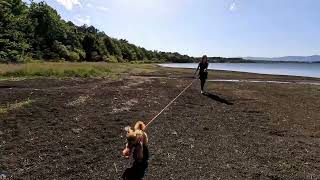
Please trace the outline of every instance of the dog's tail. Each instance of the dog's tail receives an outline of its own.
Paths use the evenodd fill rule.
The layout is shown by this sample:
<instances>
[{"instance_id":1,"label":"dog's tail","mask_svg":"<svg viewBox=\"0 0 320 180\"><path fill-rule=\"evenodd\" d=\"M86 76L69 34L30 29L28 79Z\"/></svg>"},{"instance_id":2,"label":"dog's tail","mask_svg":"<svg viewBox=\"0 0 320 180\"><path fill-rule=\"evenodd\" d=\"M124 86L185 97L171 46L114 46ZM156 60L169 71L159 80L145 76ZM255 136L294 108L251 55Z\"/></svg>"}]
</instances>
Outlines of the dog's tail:
<instances>
[{"instance_id":1,"label":"dog's tail","mask_svg":"<svg viewBox=\"0 0 320 180\"><path fill-rule=\"evenodd\" d=\"M142 121L139 121L135 124L134 129L136 130L140 130L144 131L146 127L146 126Z\"/></svg>"}]
</instances>

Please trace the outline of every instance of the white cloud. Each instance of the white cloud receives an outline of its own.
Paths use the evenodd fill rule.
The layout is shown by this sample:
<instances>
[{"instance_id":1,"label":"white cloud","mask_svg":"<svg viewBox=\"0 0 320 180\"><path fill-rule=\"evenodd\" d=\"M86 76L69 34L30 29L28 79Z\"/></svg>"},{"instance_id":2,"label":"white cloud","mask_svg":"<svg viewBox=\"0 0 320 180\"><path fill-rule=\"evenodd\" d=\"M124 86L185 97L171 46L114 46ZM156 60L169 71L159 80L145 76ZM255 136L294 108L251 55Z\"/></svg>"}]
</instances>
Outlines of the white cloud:
<instances>
[{"instance_id":1,"label":"white cloud","mask_svg":"<svg viewBox=\"0 0 320 180\"><path fill-rule=\"evenodd\" d=\"M237 9L237 4L234 2L230 5L229 10L232 11L236 11Z\"/></svg>"},{"instance_id":2,"label":"white cloud","mask_svg":"<svg viewBox=\"0 0 320 180\"><path fill-rule=\"evenodd\" d=\"M98 9L105 12L109 11L109 8L105 7L98 7Z\"/></svg>"},{"instance_id":3,"label":"white cloud","mask_svg":"<svg viewBox=\"0 0 320 180\"><path fill-rule=\"evenodd\" d=\"M68 10L72 10L74 6L79 5L77 6L81 6L81 4L79 0L55 0L62 5Z\"/></svg>"},{"instance_id":4,"label":"white cloud","mask_svg":"<svg viewBox=\"0 0 320 180\"><path fill-rule=\"evenodd\" d=\"M99 6L95 9L99 9L98 10L106 12L109 11L109 8L103 6ZM86 7L91 8L95 8L95 7L92 3L88 2L87 4L86 2Z\"/></svg>"},{"instance_id":5,"label":"white cloud","mask_svg":"<svg viewBox=\"0 0 320 180\"><path fill-rule=\"evenodd\" d=\"M90 16L80 17L82 16L77 16L76 18L75 16L76 22L75 21L76 25L80 26L86 24L86 25L90 25L91 21L91 17Z\"/></svg>"},{"instance_id":6,"label":"white cloud","mask_svg":"<svg viewBox=\"0 0 320 180\"><path fill-rule=\"evenodd\" d=\"M86 6L90 8L94 7L93 6L91 3L87 3Z\"/></svg>"}]
</instances>

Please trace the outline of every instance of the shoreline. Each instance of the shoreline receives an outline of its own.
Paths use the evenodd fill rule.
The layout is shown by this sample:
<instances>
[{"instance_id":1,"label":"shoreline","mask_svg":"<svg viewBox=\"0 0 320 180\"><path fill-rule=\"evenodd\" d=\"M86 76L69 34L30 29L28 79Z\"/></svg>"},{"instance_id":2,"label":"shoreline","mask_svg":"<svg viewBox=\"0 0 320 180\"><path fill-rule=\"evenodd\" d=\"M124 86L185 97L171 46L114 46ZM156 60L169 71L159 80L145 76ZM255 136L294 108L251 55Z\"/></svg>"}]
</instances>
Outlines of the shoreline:
<instances>
[{"instance_id":1,"label":"shoreline","mask_svg":"<svg viewBox=\"0 0 320 180\"><path fill-rule=\"evenodd\" d=\"M252 72L239 71L229 70L224 70L212 69L208 69L208 71L222 71L229 72L242 73L246 73L260 75L278 76L286 76L290 77L305 78L312 78L320 80L320 77L308 76L291 75L272 74L268 74ZM157 64L157 66L165 68L182 69L188 69L188 70L192 69L196 69L196 66L195 68L189 67L174 67L162 66L161 64ZM227 64L233 64L231 63L224 63ZM178 64L176 63L171 63L174 64ZM221 64L225 64L223 63L218 63ZM250 63L253 64L257 64L255 63ZM241 64L243 63L239 63L237 64ZM166 64L168 64L167 62ZM196 64L195 62L194 64ZM308 64L310 64L309 62Z\"/></svg>"},{"instance_id":2,"label":"shoreline","mask_svg":"<svg viewBox=\"0 0 320 180\"><path fill-rule=\"evenodd\" d=\"M267 78L281 78L291 80L311 80L320 81L320 78L316 77L302 76L286 75L272 74L267 74L248 72L237 71L225 70L220 70L208 69L208 72L212 72L212 73L216 72L221 73L230 73L234 74L248 76L252 76L249 79L255 78L257 76ZM166 67L158 65L157 65L158 67L171 69L176 70L184 70L190 72L192 72L192 71L189 70L193 70L193 71L193 73L195 68L184 68L170 67Z\"/></svg>"}]
</instances>

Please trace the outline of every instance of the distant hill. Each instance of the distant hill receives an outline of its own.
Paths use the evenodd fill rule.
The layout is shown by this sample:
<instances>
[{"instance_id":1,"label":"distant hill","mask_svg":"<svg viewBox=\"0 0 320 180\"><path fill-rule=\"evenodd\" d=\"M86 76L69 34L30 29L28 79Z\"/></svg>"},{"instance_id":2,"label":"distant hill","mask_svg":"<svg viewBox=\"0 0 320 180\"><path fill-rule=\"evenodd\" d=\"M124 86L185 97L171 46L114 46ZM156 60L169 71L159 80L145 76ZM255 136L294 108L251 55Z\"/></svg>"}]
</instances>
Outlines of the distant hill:
<instances>
[{"instance_id":1,"label":"distant hill","mask_svg":"<svg viewBox=\"0 0 320 180\"><path fill-rule=\"evenodd\" d=\"M275 57L243 57L243 58L248 60L261 61L273 61L290 62L319 62L320 60L320 55L314 55L310 56L293 56Z\"/></svg>"},{"instance_id":2,"label":"distant hill","mask_svg":"<svg viewBox=\"0 0 320 180\"><path fill-rule=\"evenodd\" d=\"M234 58L218 57L208 57L208 61L211 63L254 63L255 61L245 59L236 57ZM195 62L197 62L201 61L202 57L196 57L195 60Z\"/></svg>"}]
</instances>

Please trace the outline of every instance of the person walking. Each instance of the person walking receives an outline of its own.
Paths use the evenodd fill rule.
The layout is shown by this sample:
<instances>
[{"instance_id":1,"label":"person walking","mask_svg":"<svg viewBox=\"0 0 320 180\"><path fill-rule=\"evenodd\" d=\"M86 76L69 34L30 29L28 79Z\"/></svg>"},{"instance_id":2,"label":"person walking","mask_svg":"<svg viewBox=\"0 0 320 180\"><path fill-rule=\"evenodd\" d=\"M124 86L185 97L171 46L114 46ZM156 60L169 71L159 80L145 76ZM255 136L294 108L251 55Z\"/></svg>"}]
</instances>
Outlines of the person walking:
<instances>
[{"instance_id":1,"label":"person walking","mask_svg":"<svg viewBox=\"0 0 320 180\"><path fill-rule=\"evenodd\" d=\"M208 63L208 59L206 55L204 55L199 63L197 68L194 74L194 76L199 69L199 78L201 82L201 94L204 94L204 87L206 80L208 76L208 74L207 69L209 64Z\"/></svg>"}]
</instances>

